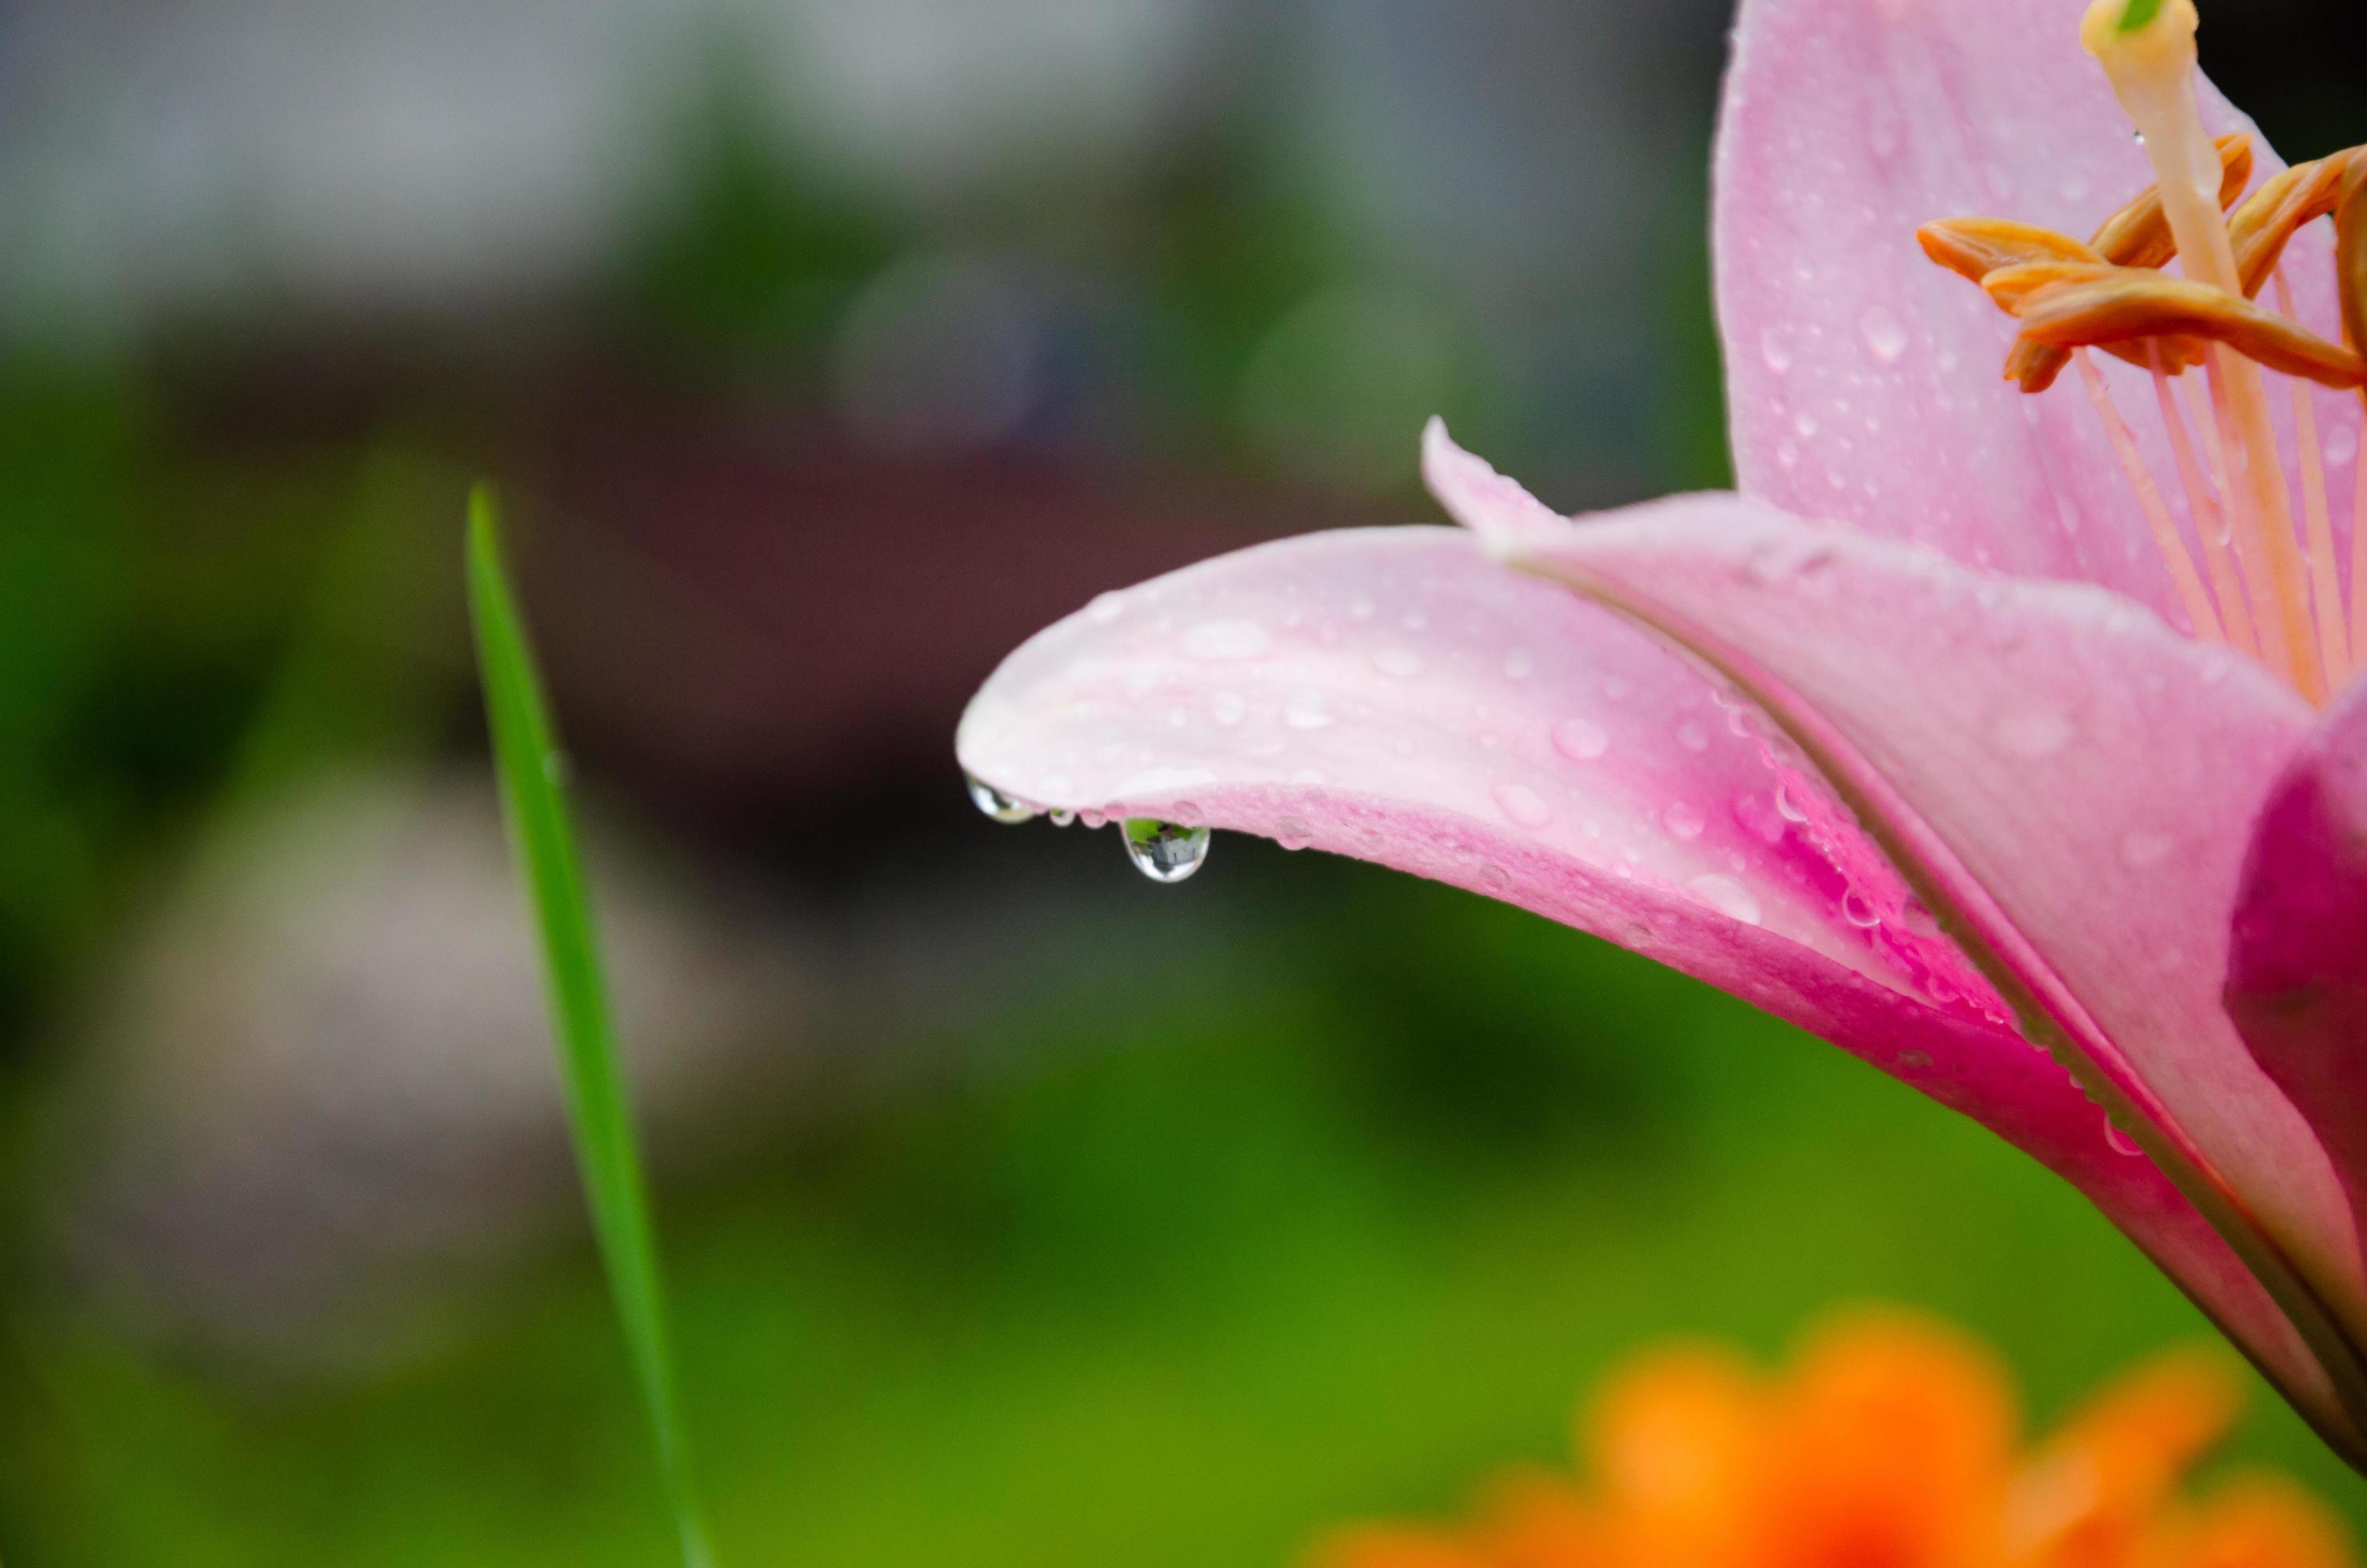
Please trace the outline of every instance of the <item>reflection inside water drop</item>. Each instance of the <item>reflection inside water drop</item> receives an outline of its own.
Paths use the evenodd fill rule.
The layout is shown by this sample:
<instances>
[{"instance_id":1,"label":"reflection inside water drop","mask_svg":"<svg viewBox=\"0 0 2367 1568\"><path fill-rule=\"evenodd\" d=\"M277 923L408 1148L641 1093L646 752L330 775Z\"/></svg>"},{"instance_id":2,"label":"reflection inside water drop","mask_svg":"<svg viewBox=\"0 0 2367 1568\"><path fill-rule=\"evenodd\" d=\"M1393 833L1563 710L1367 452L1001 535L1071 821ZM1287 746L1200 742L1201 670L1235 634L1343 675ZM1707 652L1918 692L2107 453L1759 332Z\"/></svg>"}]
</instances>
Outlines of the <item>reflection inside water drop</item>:
<instances>
[{"instance_id":1,"label":"reflection inside water drop","mask_svg":"<svg viewBox=\"0 0 2367 1568\"><path fill-rule=\"evenodd\" d=\"M974 776L965 776L970 800L980 812L997 823L1014 824L1026 822L1036 814L1035 808L1004 793Z\"/></svg>"},{"instance_id":2,"label":"reflection inside water drop","mask_svg":"<svg viewBox=\"0 0 2367 1568\"><path fill-rule=\"evenodd\" d=\"M1206 859L1213 835L1207 828L1148 818L1129 818L1122 825L1122 838L1128 858L1142 874L1161 884L1174 884L1195 875Z\"/></svg>"}]
</instances>

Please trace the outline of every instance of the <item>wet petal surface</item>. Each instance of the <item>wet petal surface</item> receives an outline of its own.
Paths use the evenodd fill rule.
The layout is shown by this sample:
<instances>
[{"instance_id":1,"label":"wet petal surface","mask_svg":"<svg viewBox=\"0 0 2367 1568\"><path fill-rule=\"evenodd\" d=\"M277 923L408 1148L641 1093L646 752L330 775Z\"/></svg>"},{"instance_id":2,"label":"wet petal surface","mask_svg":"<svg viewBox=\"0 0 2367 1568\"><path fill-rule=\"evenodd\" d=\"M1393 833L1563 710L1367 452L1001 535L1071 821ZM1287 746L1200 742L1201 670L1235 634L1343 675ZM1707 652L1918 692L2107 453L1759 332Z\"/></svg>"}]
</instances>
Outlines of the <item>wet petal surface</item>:
<instances>
[{"instance_id":1,"label":"wet petal surface","mask_svg":"<svg viewBox=\"0 0 2367 1568\"><path fill-rule=\"evenodd\" d=\"M1814 754L1874 831L2005 980L2203 1171L2215 1176L2321 1293L2354 1312L2361 1293L2348 1204L2324 1151L2291 1103L2253 1061L2219 1003L2238 869L2252 820L2312 721L2300 699L2244 660L2187 642L2125 600L2084 586L2012 582L1957 567L1937 555L1792 519L1738 498L1693 496L1566 528L1547 544L1519 517L1499 544L1523 564L1621 608L1748 686Z\"/></svg>"},{"instance_id":2,"label":"wet petal surface","mask_svg":"<svg viewBox=\"0 0 2367 1568\"><path fill-rule=\"evenodd\" d=\"M2010 1030L1995 994L1922 914L1894 870L1821 781L1753 710L1644 631L1557 585L1504 569L1460 531L1410 528L1311 536L1222 558L1101 600L1031 642L997 671L964 719L959 745L963 765L1002 794L1046 809L1176 820L1349 854L1470 889L1603 936L1695 975L1820 1035L1989 1126L2076 1183L2310 1400L2310 1367L2274 1306L2157 1168L2115 1148L2101 1116L2053 1061ZM1443 478L1517 507L1526 497L1475 462ZM1564 526L1539 508L1527 518L1538 529Z\"/></svg>"},{"instance_id":3,"label":"wet petal surface","mask_svg":"<svg viewBox=\"0 0 2367 1568\"><path fill-rule=\"evenodd\" d=\"M1987 213L2038 223L2080 237L2153 178L2102 74L2077 41L2084 0L1988 0L1977 6L1908 0L1744 0L1716 156L1715 259L1736 467L1742 490L1794 514L1930 544L1959 561L2020 574L2098 582L2180 620L2166 571L2100 422L2074 382L2026 398L1999 376L2015 325L1975 290L1923 257L1913 233L1925 220ZM2104 372L2175 512L2185 510L2146 376L2115 361ZM2299 236L2286 262L2305 321L2324 336L2336 334L2329 240L2323 224ZM2325 393L2317 410L2330 438L2336 533L2346 538L2357 408ZM2215 131L2251 128L2205 84L2204 118ZM2259 179L2283 166L2259 141ZM2272 401L2281 426L2291 418L2282 389Z\"/></svg>"}]
</instances>

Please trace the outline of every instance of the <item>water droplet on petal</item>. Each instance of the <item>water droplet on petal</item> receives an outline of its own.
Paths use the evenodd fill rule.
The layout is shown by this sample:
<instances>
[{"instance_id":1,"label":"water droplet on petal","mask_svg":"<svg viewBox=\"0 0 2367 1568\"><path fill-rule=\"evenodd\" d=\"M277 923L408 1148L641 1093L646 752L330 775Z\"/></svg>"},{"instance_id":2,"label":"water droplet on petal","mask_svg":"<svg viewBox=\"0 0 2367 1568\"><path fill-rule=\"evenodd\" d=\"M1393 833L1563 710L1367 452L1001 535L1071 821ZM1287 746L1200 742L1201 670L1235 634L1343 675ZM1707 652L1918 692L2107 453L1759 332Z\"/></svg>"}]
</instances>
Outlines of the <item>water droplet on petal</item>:
<instances>
[{"instance_id":1,"label":"water droplet on petal","mask_svg":"<svg viewBox=\"0 0 2367 1568\"><path fill-rule=\"evenodd\" d=\"M1770 369L1780 375L1787 372L1794 363L1794 355L1788 340L1778 328L1771 327L1762 332L1761 344L1763 359Z\"/></svg>"},{"instance_id":2,"label":"water droplet on petal","mask_svg":"<svg viewBox=\"0 0 2367 1568\"><path fill-rule=\"evenodd\" d=\"M1686 722L1679 726L1676 732L1676 737L1680 744L1688 751L1698 753L1706 750L1709 739L1708 734L1700 724L1691 722Z\"/></svg>"},{"instance_id":3,"label":"water droplet on petal","mask_svg":"<svg viewBox=\"0 0 2367 1568\"><path fill-rule=\"evenodd\" d=\"M1210 697L1210 714L1218 725L1229 728L1239 725L1246 716L1248 709L1247 699L1237 692L1218 691Z\"/></svg>"},{"instance_id":4,"label":"water droplet on petal","mask_svg":"<svg viewBox=\"0 0 2367 1568\"><path fill-rule=\"evenodd\" d=\"M1928 1071L1933 1064L1933 1058L1931 1053L1919 1050L1909 1049L1900 1052L1897 1060L1898 1067L1905 1071L1917 1072Z\"/></svg>"},{"instance_id":5,"label":"water droplet on petal","mask_svg":"<svg viewBox=\"0 0 2367 1568\"><path fill-rule=\"evenodd\" d=\"M1698 901L1728 918L1743 924L1756 926L1761 921L1761 903L1749 889L1733 878L1716 873L1695 877L1686 884L1686 889Z\"/></svg>"},{"instance_id":6,"label":"water droplet on petal","mask_svg":"<svg viewBox=\"0 0 2367 1568\"><path fill-rule=\"evenodd\" d=\"M1498 806L1509 819L1520 826L1533 830L1543 828L1553 820L1553 812L1545 801L1533 790L1519 783L1494 785L1491 792Z\"/></svg>"},{"instance_id":7,"label":"water droplet on petal","mask_svg":"<svg viewBox=\"0 0 2367 1568\"><path fill-rule=\"evenodd\" d=\"M1992 739L1999 748L2016 756L2037 760L2061 753L2075 737L2076 732L2070 717L2053 708L2037 708L2002 717L1992 728Z\"/></svg>"},{"instance_id":8,"label":"water droplet on petal","mask_svg":"<svg viewBox=\"0 0 2367 1568\"><path fill-rule=\"evenodd\" d=\"M1334 721L1322 696L1314 692L1302 692L1292 695L1285 704L1284 718L1286 726L1296 730L1316 730L1330 726Z\"/></svg>"},{"instance_id":9,"label":"water droplet on petal","mask_svg":"<svg viewBox=\"0 0 2367 1568\"><path fill-rule=\"evenodd\" d=\"M1808 813L1796 801L1788 783L1780 783L1775 793L1775 804L1779 814L1787 821L1797 824L1805 824L1809 820Z\"/></svg>"},{"instance_id":10,"label":"water droplet on petal","mask_svg":"<svg viewBox=\"0 0 2367 1568\"><path fill-rule=\"evenodd\" d=\"M1574 718L1560 722L1552 733L1552 744L1564 756L1577 761L1589 762L1598 760L1607 753L1611 742L1607 733L1599 726L1586 720Z\"/></svg>"},{"instance_id":11,"label":"water droplet on petal","mask_svg":"<svg viewBox=\"0 0 2367 1568\"><path fill-rule=\"evenodd\" d=\"M2106 1142L2114 1152L2125 1156L2143 1157L2144 1152L2137 1141L2113 1119L2107 1114L2104 1129Z\"/></svg>"},{"instance_id":12,"label":"water droplet on petal","mask_svg":"<svg viewBox=\"0 0 2367 1568\"><path fill-rule=\"evenodd\" d=\"M975 776L965 776L970 801L982 814L1000 824L1012 824L1025 823L1037 814L1035 808L1001 791Z\"/></svg>"},{"instance_id":13,"label":"water droplet on petal","mask_svg":"<svg viewBox=\"0 0 2367 1568\"><path fill-rule=\"evenodd\" d=\"M1132 818L1123 824L1121 836L1128 858L1138 869L1155 882L1171 885L1189 879L1205 863L1213 836L1207 828L1147 818Z\"/></svg>"},{"instance_id":14,"label":"water droplet on petal","mask_svg":"<svg viewBox=\"0 0 2367 1568\"><path fill-rule=\"evenodd\" d=\"M1852 925L1863 929L1873 928L1881 923L1880 912L1858 889L1852 888L1844 893L1841 904L1841 910L1845 919Z\"/></svg>"},{"instance_id":15,"label":"water droplet on petal","mask_svg":"<svg viewBox=\"0 0 2367 1568\"><path fill-rule=\"evenodd\" d=\"M1264 628L1252 621L1236 619L1207 621L1192 628L1182 638L1183 652L1191 658L1213 661L1250 659L1264 656L1272 648L1272 638Z\"/></svg>"},{"instance_id":16,"label":"water droplet on petal","mask_svg":"<svg viewBox=\"0 0 2367 1568\"><path fill-rule=\"evenodd\" d=\"M1055 827L1065 827L1070 825L1077 820L1077 813L1071 809L1055 809L1048 813L1048 819Z\"/></svg>"},{"instance_id":17,"label":"water droplet on petal","mask_svg":"<svg viewBox=\"0 0 2367 1568\"><path fill-rule=\"evenodd\" d=\"M1908 346L1908 335L1898 317L1886 306L1875 304L1868 307L1860 317L1861 331L1868 349L1877 360L1886 364L1894 363L1901 358Z\"/></svg>"},{"instance_id":18,"label":"water droplet on petal","mask_svg":"<svg viewBox=\"0 0 2367 1568\"><path fill-rule=\"evenodd\" d=\"M1284 849L1296 851L1305 848L1313 841L1313 828L1305 819L1295 815L1285 815L1277 819L1274 825L1275 840Z\"/></svg>"},{"instance_id":19,"label":"water droplet on petal","mask_svg":"<svg viewBox=\"0 0 2367 1568\"><path fill-rule=\"evenodd\" d=\"M1700 813L1682 802L1675 802L1666 807L1661 814L1662 824L1670 834L1682 840L1691 840L1700 837L1707 825Z\"/></svg>"}]
</instances>

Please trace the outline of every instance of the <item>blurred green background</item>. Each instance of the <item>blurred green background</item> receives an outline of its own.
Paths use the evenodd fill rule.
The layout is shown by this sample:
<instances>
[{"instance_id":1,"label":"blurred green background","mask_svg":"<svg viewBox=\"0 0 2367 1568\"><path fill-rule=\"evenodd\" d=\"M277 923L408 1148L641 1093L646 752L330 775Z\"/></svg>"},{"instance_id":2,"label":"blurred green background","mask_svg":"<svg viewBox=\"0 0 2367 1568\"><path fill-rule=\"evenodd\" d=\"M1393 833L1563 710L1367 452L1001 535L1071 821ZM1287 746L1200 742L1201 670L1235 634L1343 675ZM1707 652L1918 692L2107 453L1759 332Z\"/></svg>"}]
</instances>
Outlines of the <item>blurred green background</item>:
<instances>
[{"instance_id":1,"label":"blurred green background","mask_svg":"<svg viewBox=\"0 0 2367 1568\"><path fill-rule=\"evenodd\" d=\"M510 497L521 576L585 801L594 877L655 1164L685 1393L723 1563L1273 1563L1342 1517L1449 1508L1500 1463L1560 1455L1573 1403L1613 1359L1670 1333L1718 1333L1772 1356L1821 1310L1870 1297L1934 1308L1994 1338L2025 1376L2033 1421L2202 1320L2076 1197L1983 1134L1819 1044L1600 943L1442 888L1231 838L1186 888L1135 878L1108 833L991 827L965 801L949 745L961 700L1010 645L1098 591L1252 540L1352 520L1422 519L1413 436L1432 411L1569 508L1724 478L1703 214L1724 4L1531 0L1466 9L1399 0L405 0L369 6L266 0L8 0L0 18L0 1558L40 1565L663 1563L672 1538L572 1179L527 935L502 849L459 600L461 496L481 472ZM2367 140L2355 6L2284 0L2212 11L2212 63L2291 153ZM2236 1458L2290 1465L2366 1525L2367 1494L2261 1390Z\"/></svg>"}]
</instances>

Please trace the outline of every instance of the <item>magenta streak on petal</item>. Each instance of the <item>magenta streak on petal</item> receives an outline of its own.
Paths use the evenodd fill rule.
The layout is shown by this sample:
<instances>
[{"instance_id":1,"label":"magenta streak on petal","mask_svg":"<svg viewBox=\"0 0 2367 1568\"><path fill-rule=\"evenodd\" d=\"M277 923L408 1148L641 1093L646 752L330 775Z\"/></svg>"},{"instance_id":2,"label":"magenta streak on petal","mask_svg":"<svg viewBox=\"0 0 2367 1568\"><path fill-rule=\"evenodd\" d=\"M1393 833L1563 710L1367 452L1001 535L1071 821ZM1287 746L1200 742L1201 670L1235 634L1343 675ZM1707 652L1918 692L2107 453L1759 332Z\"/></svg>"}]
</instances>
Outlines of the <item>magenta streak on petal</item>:
<instances>
[{"instance_id":1,"label":"magenta streak on petal","mask_svg":"<svg viewBox=\"0 0 2367 1568\"><path fill-rule=\"evenodd\" d=\"M1558 543L1516 547L1522 564L1615 605L1735 676L1809 747L1975 941L2143 1122L2133 1131L2197 1183L2257 1270L2354 1382L2358 1363L2338 1322L2359 1322L2359 1256L2347 1205L2321 1145L2237 1040L2216 995L2241 832L2309 720L2298 699L2248 665L2180 639L2127 602L2084 586L2010 583L1954 566L1938 556L1796 521L1734 496L1684 497L1564 530Z\"/></svg>"},{"instance_id":2,"label":"magenta streak on petal","mask_svg":"<svg viewBox=\"0 0 2367 1568\"><path fill-rule=\"evenodd\" d=\"M1715 259L1734 454L1741 490L1798 517L1832 518L1871 533L1929 544L1959 561L2023 575L2091 581L2124 593L2183 625L2168 577L2099 421L2075 386L2027 397L1999 377L2015 329L1974 287L1930 264L1913 238L1916 226L1936 217L1985 213L2046 224L2081 236L2153 178L2102 74L2076 38L2086 0L1743 0L1726 89L1716 164ZM2175 512L2186 509L2144 374L2110 360L2106 373ZM2336 331L2330 240L2322 222L2298 236L2286 262L2305 322ZM2356 431L2359 407L2329 394L2317 406L2326 431ZM2215 131L2252 128L2204 84L2204 117ZM2335 526L2348 538L2348 468L2333 475ZM2291 463L2290 400L2271 399ZM2258 140L2259 180L2282 165Z\"/></svg>"},{"instance_id":3,"label":"magenta streak on petal","mask_svg":"<svg viewBox=\"0 0 2367 1568\"><path fill-rule=\"evenodd\" d=\"M2225 995L2228 1007L2259 1064L2288 1094L2325 1142L2361 1211L2367 1203L2367 686L2353 686L2325 716L2274 790L2254 831L2234 918Z\"/></svg>"},{"instance_id":4,"label":"magenta streak on petal","mask_svg":"<svg viewBox=\"0 0 2367 1568\"><path fill-rule=\"evenodd\" d=\"M1909 991L1946 1004L1964 998L1988 1018L2004 1022L2010 1016L1992 988L1933 927L1927 914L1878 846L1869 840L1820 778L1791 750L1761 747L1775 781L1772 790L1738 797L1737 817L1770 843L1806 852L1797 873L1818 891L1826 904L1885 952L1893 970L1910 977ZM1426 484L1452 515L1476 531L1489 550L1501 558L1557 540L1569 522L1532 497L1520 484L1455 444L1443 421L1433 417L1422 435L1421 465ZM1771 734L1762 722L1757 733Z\"/></svg>"},{"instance_id":5,"label":"magenta streak on petal","mask_svg":"<svg viewBox=\"0 0 2367 1568\"><path fill-rule=\"evenodd\" d=\"M1501 899L1657 958L1817 1033L1999 1132L2069 1179L2180 1278L2305 1402L2330 1408L2284 1320L2225 1247L2151 1163L2113 1150L2101 1116L2055 1062L2004 1027L1996 994L1944 937L1917 926L1903 882L1815 775L1695 668L1620 619L1551 585L1496 566L1465 533L1411 528L1317 535L1230 555L1099 601L1014 653L965 715L958 746L965 767L1008 793L1047 807L1183 818L1376 861ZM1846 904L1853 887L1880 917L1871 929Z\"/></svg>"}]
</instances>

